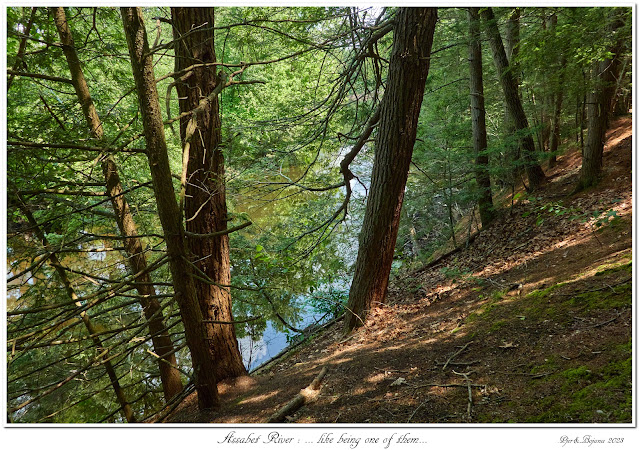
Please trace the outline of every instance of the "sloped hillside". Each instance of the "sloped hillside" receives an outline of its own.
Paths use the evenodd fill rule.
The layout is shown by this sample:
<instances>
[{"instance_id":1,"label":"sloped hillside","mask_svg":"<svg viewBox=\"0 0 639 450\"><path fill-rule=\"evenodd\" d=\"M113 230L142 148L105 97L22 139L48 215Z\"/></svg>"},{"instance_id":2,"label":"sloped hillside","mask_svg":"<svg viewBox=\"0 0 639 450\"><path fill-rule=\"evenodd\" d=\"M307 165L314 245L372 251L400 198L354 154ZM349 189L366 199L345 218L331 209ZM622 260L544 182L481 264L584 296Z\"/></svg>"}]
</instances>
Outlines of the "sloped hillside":
<instances>
[{"instance_id":1,"label":"sloped hillside","mask_svg":"<svg viewBox=\"0 0 639 450\"><path fill-rule=\"evenodd\" d=\"M631 421L632 332L632 125L630 117L617 120L609 130L604 162L606 178L594 189L571 196L581 162L577 149L560 158L543 189L533 195L518 195L513 208L505 207L499 220L465 248L428 266L392 280L387 305L377 305L362 328L345 339L339 322L286 356L266 367L257 374L220 388L226 403L221 409L202 416L196 412L196 399L190 396L167 420L177 422L262 422L289 401L325 367L329 369L317 398L286 418L295 423L360 423L533 422L626 423Z\"/></svg>"}]
</instances>

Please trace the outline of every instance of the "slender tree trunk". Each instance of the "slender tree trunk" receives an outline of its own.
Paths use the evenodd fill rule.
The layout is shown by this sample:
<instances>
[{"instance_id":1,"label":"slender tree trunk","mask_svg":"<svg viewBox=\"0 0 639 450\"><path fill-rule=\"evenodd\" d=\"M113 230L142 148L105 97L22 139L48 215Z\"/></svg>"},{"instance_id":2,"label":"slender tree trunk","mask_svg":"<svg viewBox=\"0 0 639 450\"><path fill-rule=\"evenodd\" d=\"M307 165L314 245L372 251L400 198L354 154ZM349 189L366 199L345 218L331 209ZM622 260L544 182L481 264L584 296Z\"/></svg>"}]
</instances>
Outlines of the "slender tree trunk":
<instances>
[{"instance_id":1,"label":"slender tree trunk","mask_svg":"<svg viewBox=\"0 0 639 450\"><path fill-rule=\"evenodd\" d=\"M538 188L545 179L545 174L534 156L535 149L533 140L529 128L528 121L519 96L518 87L513 74L510 69L501 37L492 9L493 8L484 8L481 13L486 25L486 31L487 31L495 65L504 95L507 107L515 123L517 130L522 134L521 141L522 157L529 183L529 189L534 190Z\"/></svg>"},{"instance_id":2,"label":"slender tree trunk","mask_svg":"<svg viewBox=\"0 0 639 450\"><path fill-rule=\"evenodd\" d=\"M136 418L123 390L119 383L117 375L108 354L108 350L103 345L98 331L93 324L87 311L81 311L80 317L88 332L98 355L102 354L102 363L108 376L125 420L130 423L137 422ZM60 262L55 252L52 252L48 259L51 265L55 270L63 284L70 299L75 302L76 307L82 308L83 304L80 301L67 276L66 269ZM45 235L30 211L18 193L18 205L22 212L26 217L31 228L46 249L49 245Z\"/></svg>"},{"instance_id":3,"label":"slender tree trunk","mask_svg":"<svg viewBox=\"0 0 639 450\"><path fill-rule=\"evenodd\" d=\"M563 85L566 63L566 59L565 55L562 55L560 63L558 85L555 94L554 109L552 123L552 132L551 134L549 151L551 154L549 161L549 167L554 167L557 162L557 153L560 139L561 119L561 114L563 99Z\"/></svg>"},{"instance_id":4,"label":"slender tree trunk","mask_svg":"<svg viewBox=\"0 0 639 450\"><path fill-rule=\"evenodd\" d=\"M543 71L541 76L542 80L540 88L539 102L540 118L539 147L539 152L547 152L549 151L552 128L552 120L554 116L555 95L549 81L549 75L547 71ZM541 7L539 20L540 19L543 31L552 30L555 28L557 18L555 14L551 14L548 18L546 8ZM551 107L554 110L551 112ZM550 67L548 68L552 71Z\"/></svg>"},{"instance_id":5,"label":"slender tree trunk","mask_svg":"<svg viewBox=\"0 0 639 450\"><path fill-rule=\"evenodd\" d=\"M186 192L184 206L187 232L206 234L227 230L227 211L224 174L224 157L220 147L221 135L218 97L195 117L186 116L181 119L180 132L185 154L188 159ZM230 280L229 235L224 235L206 238L189 238L188 245L196 265L214 284L199 280L194 280L204 320L233 322L231 296L229 288ZM216 61L213 29L205 32L204 27L214 27L214 8L171 8L174 39L182 38L175 47L175 72L180 71L195 64L211 63ZM217 355L216 376L218 380L247 374L242 361L233 324L221 324L207 323L207 334L210 345L214 347ZM201 98L209 96L220 81L212 67L200 67L190 71L176 84L181 114L198 108ZM195 27L203 28L200 33L188 33ZM194 120L196 128L188 127Z\"/></svg>"},{"instance_id":6,"label":"slender tree trunk","mask_svg":"<svg viewBox=\"0 0 639 450\"><path fill-rule=\"evenodd\" d=\"M621 43L617 42L611 50L613 57L593 63L592 70L594 85L587 96L587 108L588 132L583 152L582 165L575 192L595 185L601 177L603 166L603 155L606 129L607 130L611 107L620 65L617 53L618 53ZM621 16L612 17L607 29L612 34L624 24Z\"/></svg>"},{"instance_id":7,"label":"slender tree trunk","mask_svg":"<svg viewBox=\"0 0 639 450\"><path fill-rule=\"evenodd\" d=\"M359 248L345 322L345 332L361 325L372 304L384 302L395 246L405 186L417 131L417 124L430 63L430 53L437 16L437 8L400 8L395 18L394 41L389 68L387 86L381 106L381 115L375 146L375 156L371 182L371 187L362 228L359 239Z\"/></svg>"},{"instance_id":8,"label":"slender tree trunk","mask_svg":"<svg viewBox=\"0 0 639 450\"><path fill-rule=\"evenodd\" d=\"M504 46L507 59L517 87L518 94L521 102L521 93L519 89L521 81L518 58L519 53L520 33L520 22L521 12L523 8L515 7L510 11L505 25ZM515 185L522 175L522 168L519 163L521 156L520 142L511 142L508 146L505 156L506 167L513 167L508 181L511 186ZM517 130L514 119L511 114L506 102L504 99L504 127L506 136L514 136Z\"/></svg>"},{"instance_id":9,"label":"slender tree trunk","mask_svg":"<svg viewBox=\"0 0 639 450\"><path fill-rule=\"evenodd\" d=\"M93 136L99 139L103 138L104 132L90 94L88 88L75 47L72 35L66 19L65 13L63 7L53 7L51 10L57 30L63 45L62 49L67 61L71 74L74 87L82 108L83 112Z\"/></svg>"},{"instance_id":10,"label":"slender tree trunk","mask_svg":"<svg viewBox=\"0 0 639 450\"><path fill-rule=\"evenodd\" d=\"M176 367L176 359L172 342L168 333L165 329L161 305L157 298L149 273L145 273L138 281L137 290L142 297L140 302L147 320L155 353L161 358L158 362L163 391L166 402L182 391L182 386L180 374ZM107 193L110 197L121 235L125 237L124 244L131 273L143 272L148 267L140 238L134 237L139 233L125 197L114 159L109 154L102 163ZM104 138L104 130L93 102L76 51L72 33L66 19L65 10L61 7L55 7L51 9L71 73L74 87L92 134L98 141Z\"/></svg>"},{"instance_id":11,"label":"slender tree trunk","mask_svg":"<svg viewBox=\"0 0 639 450\"><path fill-rule=\"evenodd\" d=\"M479 8L471 7L468 11L470 40L469 45L470 87L470 96L473 142L473 146L475 154L475 176L479 191L478 205L483 228L487 226L494 220L494 211L491 188L490 175L488 170L489 158L486 153L487 145L483 83L482 57L481 44Z\"/></svg>"},{"instance_id":12,"label":"slender tree trunk","mask_svg":"<svg viewBox=\"0 0 639 450\"><path fill-rule=\"evenodd\" d=\"M26 65L23 60L29 35L35 18L37 7L32 7L31 12L30 18L25 27L24 32L24 37L20 41L17 55L13 67L13 72L19 71L23 66L26 67ZM15 73L11 73L7 81L7 92L10 88L15 76Z\"/></svg>"},{"instance_id":13,"label":"slender tree trunk","mask_svg":"<svg viewBox=\"0 0 639 450\"><path fill-rule=\"evenodd\" d=\"M191 272L188 267L184 235L180 212L173 187L162 118L154 73L152 56L149 52L148 41L141 8L121 8L124 28L127 41L144 129L149 166L152 178L159 218L164 232L170 261L169 266L173 281L174 297L178 304L185 330L186 340L191 354L195 387L197 391L200 409L209 408L220 405L215 376L216 371L215 364L217 356L206 340L206 330Z\"/></svg>"},{"instance_id":14,"label":"slender tree trunk","mask_svg":"<svg viewBox=\"0 0 639 450\"><path fill-rule=\"evenodd\" d=\"M141 297L140 303L147 321L154 351L159 356L158 363L164 397L167 402L181 392L183 388L180 373L178 369L173 343L168 332L165 328L162 307L157 298L150 274L146 272L147 262L142 243L138 237L131 237L139 234L123 192L116 164L111 157L107 157L103 163L102 167L106 182L106 189L111 200L121 234L125 238L123 241L130 271L132 274L143 272L145 273L136 280L136 288Z\"/></svg>"}]
</instances>

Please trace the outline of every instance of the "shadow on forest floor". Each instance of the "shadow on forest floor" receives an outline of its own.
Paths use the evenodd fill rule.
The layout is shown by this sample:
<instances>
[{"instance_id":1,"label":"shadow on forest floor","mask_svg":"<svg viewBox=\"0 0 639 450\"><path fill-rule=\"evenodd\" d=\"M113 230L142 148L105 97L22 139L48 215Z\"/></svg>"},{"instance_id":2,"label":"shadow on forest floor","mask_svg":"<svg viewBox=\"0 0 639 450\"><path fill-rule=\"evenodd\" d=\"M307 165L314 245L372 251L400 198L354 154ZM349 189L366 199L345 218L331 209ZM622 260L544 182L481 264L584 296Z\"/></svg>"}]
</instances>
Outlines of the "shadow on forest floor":
<instances>
[{"instance_id":1,"label":"shadow on forest floor","mask_svg":"<svg viewBox=\"0 0 639 450\"><path fill-rule=\"evenodd\" d=\"M632 421L632 179L631 117L616 120L609 132L604 160L605 178L597 187L570 197L579 170L580 156L576 149L559 158L557 167L547 171L548 183L531 199L521 198L467 248L430 267L406 273L392 280L387 304L375 306L363 327L345 339L339 322L303 346L233 387L225 386L224 404L219 411L197 414L195 393L186 400L171 417L170 422L205 422L260 423L310 383L324 365L329 367L319 398L288 418L299 423L457 423L461 422L628 423Z\"/></svg>"}]
</instances>

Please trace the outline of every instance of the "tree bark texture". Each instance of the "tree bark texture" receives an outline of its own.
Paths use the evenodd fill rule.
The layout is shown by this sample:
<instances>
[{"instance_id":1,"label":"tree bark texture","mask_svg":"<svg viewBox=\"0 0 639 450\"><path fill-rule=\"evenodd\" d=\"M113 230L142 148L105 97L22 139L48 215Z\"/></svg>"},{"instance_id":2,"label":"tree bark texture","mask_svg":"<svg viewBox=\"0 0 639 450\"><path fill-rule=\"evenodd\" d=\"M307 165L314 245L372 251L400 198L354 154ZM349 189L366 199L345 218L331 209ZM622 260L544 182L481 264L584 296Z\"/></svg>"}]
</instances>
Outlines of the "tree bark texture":
<instances>
[{"instance_id":1,"label":"tree bark texture","mask_svg":"<svg viewBox=\"0 0 639 450\"><path fill-rule=\"evenodd\" d=\"M541 167L534 157L535 148L533 139L530 133L528 122L519 94L518 85L510 68L499 30L491 7L480 10L485 23L494 61L509 113L513 119L518 132L522 134L520 139L522 154L522 158L529 184L529 190L536 190L545 179L545 175Z\"/></svg>"},{"instance_id":2,"label":"tree bark texture","mask_svg":"<svg viewBox=\"0 0 639 450\"><path fill-rule=\"evenodd\" d=\"M174 297L178 304L185 331L187 345L190 351L193 368L194 383L198 394L199 409L211 408L220 405L215 376L215 363L217 356L206 340L206 329L191 272L188 268L182 221L172 182L164 131L154 73L152 56L149 52L148 40L143 20L141 8L122 8L121 10L144 129L148 159L157 206L158 214L166 240L167 250L170 260L169 266L174 286Z\"/></svg>"},{"instance_id":3,"label":"tree bark texture","mask_svg":"<svg viewBox=\"0 0 639 450\"><path fill-rule=\"evenodd\" d=\"M478 205L483 228L488 226L494 218L494 210L492 198L490 175L488 170L489 158L485 153L487 148L487 141L483 85L483 74L480 27L479 8L471 7L468 11L470 40L469 45L470 87L470 94L473 146L476 158L475 165L475 176L479 191Z\"/></svg>"},{"instance_id":4,"label":"tree bark texture","mask_svg":"<svg viewBox=\"0 0 639 450\"><path fill-rule=\"evenodd\" d=\"M619 59L617 54L622 43L617 41L611 50L613 57L598 61L593 63L591 71L594 81L594 86L587 95L587 110L588 132L583 152L582 165L578 182L575 191L583 190L596 184L600 179L603 168L603 155L605 139L605 135L607 128L620 65ZM606 27L611 35L624 24L621 16L611 17L611 23Z\"/></svg>"},{"instance_id":5,"label":"tree bark texture","mask_svg":"<svg viewBox=\"0 0 639 450\"><path fill-rule=\"evenodd\" d=\"M227 230L227 211L224 174L224 157L221 147L221 128L218 96L211 101L194 115L187 115L180 120L180 132L184 154L188 157L184 209L187 232L206 234ZM220 236L188 239L190 253L196 265L214 284L199 280L194 280L204 320L233 322L230 288L230 271L229 236L225 234ZM179 39L175 47L175 71L179 72L195 64L216 62L214 31L204 29L214 26L214 8L171 8L174 39ZM234 325L207 323L207 337L217 356L216 375L218 381L247 374L239 349ZM220 82L215 69L210 67L199 67L191 70L176 83L181 114L198 108L202 97L208 97ZM188 33L195 28L201 28L200 32Z\"/></svg>"},{"instance_id":6,"label":"tree bark texture","mask_svg":"<svg viewBox=\"0 0 639 450\"><path fill-rule=\"evenodd\" d=\"M345 318L345 332L362 325L368 311L374 303L385 301L387 286L396 242L404 192L417 131L417 125L430 63L430 55L437 16L437 8L404 8L399 9L395 18L394 42L389 67L387 86L381 106L381 115L375 145L375 155L369 196L367 200L365 216L359 238L359 250Z\"/></svg>"},{"instance_id":7,"label":"tree bark texture","mask_svg":"<svg viewBox=\"0 0 639 450\"><path fill-rule=\"evenodd\" d=\"M176 367L176 361L173 344L165 327L160 303L155 297L156 293L151 281L150 274L145 272L147 263L140 238L134 237L138 234L136 225L124 195L116 163L111 155L105 157L102 165L107 194L111 197L112 206L116 216L116 221L121 234L124 238L124 244L129 268L132 274L144 272L137 281L141 283L135 287L142 298L140 302L147 320L155 353L162 359L158 361L163 390L166 402L182 391L182 386L180 374ZM51 8L61 41L64 46L64 53L71 71L73 84L93 136L99 140L103 139L104 131L98 114L92 100L89 89L77 56L73 36L67 21L64 8Z\"/></svg>"}]
</instances>

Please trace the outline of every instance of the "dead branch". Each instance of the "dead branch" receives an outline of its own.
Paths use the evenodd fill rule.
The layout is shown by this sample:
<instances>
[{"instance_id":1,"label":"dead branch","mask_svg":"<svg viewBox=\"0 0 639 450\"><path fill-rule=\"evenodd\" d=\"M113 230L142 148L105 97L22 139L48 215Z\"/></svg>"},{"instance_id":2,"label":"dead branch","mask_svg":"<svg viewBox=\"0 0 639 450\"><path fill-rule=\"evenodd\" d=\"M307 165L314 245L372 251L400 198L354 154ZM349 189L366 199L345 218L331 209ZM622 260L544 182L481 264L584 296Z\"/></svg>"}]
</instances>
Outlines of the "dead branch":
<instances>
[{"instance_id":1,"label":"dead branch","mask_svg":"<svg viewBox=\"0 0 639 450\"><path fill-rule=\"evenodd\" d=\"M309 403L315 400L319 394L320 386L322 381L328 370L328 366L324 366L320 372L307 388L303 389L290 401L283 407L267 419L267 423L281 423L285 421L286 417L290 415L307 403Z\"/></svg>"},{"instance_id":2,"label":"dead branch","mask_svg":"<svg viewBox=\"0 0 639 450\"><path fill-rule=\"evenodd\" d=\"M468 418L469 422L471 420L472 412L472 406L473 404L471 382L470 378L467 376L474 372L473 371L465 373L459 373L453 370L453 373L460 376L463 376L467 383L468 395L468 403L467 410Z\"/></svg>"},{"instance_id":3,"label":"dead branch","mask_svg":"<svg viewBox=\"0 0 639 450\"><path fill-rule=\"evenodd\" d=\"M456 352L450 357L449 358L442 368L442 371L444 371L454 358L463 352L473 341L470 341L464 345L461 349Z\"/></svg>"}]
</instances>

